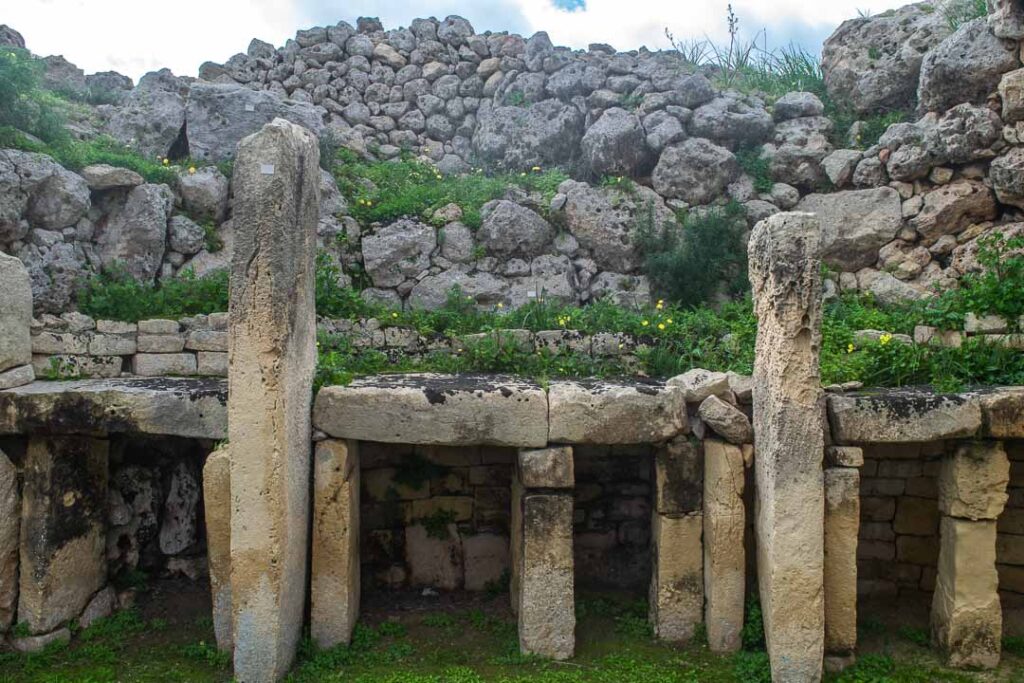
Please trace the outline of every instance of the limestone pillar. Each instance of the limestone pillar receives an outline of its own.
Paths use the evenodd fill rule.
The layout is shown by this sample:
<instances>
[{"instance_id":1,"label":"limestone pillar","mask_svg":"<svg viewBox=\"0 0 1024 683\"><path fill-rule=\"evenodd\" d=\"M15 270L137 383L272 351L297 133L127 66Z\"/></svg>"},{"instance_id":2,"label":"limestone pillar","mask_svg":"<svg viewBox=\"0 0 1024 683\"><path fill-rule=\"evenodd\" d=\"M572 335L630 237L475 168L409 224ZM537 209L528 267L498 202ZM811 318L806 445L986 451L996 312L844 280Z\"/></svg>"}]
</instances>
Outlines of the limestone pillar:
<instances>
[{"instance_id":1,"label":"limestone pillar","mask_svg":"<svg viewBox=\"0 0 1024 683\"><path fill-rule=\"evenodd\" d=\"M230 556L231 520L230 458L227 446L223 446L208 456L202 472L209 569L211 589L213 623L218 649L223 652L231 652L233 648L232 629L231 569Z\"/></svg>"},{"instance_id":2,"label":"limestone pillar","mask_svg":"<svg viewBox=\"0 0 1024 683\"><path fill-rule=\"evenodd\" d=\"M360 479L358 441L327 440L317 443L314 458L314 502L312 538L311 603L311 635L319 647L327 648L349 643L358 615L360 594L359 515L359 493Z\"/></svg>"},{"instance_id":3,"label":"limestone pillar","mask_svg":"<svg viewBox=\"0 0 1024 683\"><path fill-rule=\"evenodd\" d=\"M18 590L19 538L21 506L17 469L4 453L0 450L0 634L6 632L12 624L16 610Z\"/></svg>"},{"instance_id":4,"label":"limestone pillar","mask_svg":"<svg viewBox=\"0 0 1024 683\"><path fill-rule=\"evenodd\" d=\"M754 429L757 441L757 457L755 463L757 560L759 591L773 679L793 683L821 680L824 640L823 570L823 486L822 463L824 448L819 361L821 310L821 231L817 218L811 214L781 212L755 225L749 243L750 274L758 323L754 377Z\"/></svg>"},{"instance_id":5,"label":"limestone pillar","mask_svg":"<svg viewBox=\"0 0 1024 683\"><path fill-rule=\"evenodd\" d=\"M32 359L30 331L33 302L29 274L20 259L0 252L0 291L4 292L0 300L0 391L29 383L34 379L34 373L31 363Z\"/></svg>"},{"instance_id":6,"label":"limestone pillar","mask_svg":"<svg viewBox=\"0 0 1024 683\"><path fill-rule=\"evenodd\" d=\"M713 439L704 441L703 548L704 566L705 620L709 648L715 652L737 652L742 645L741 634L743 625L745 594L745 557L744 544L745 510L743 499L745 472L741 447Z\"/></svg>"},{"instance_id":7,"label":"limestone pillar","mask_svg":"<svg viewBox=\"0 0 1024 683\"><path fill-rule=\"evenodd\" d=\"M825 631L825 664L831 670L840 670L854 663L857 635L857 554L860 520L860 474L858 469L842 467L827 468L824 473L825 508L824 525L824 583Z\"/></svg>"},{"instance_id":8,"label":"limestone pillar","mask_svg":"<svg viewBox=\"0 0 1024 683\"><path fill-rule=\"evenodd\" d=\"M533 654L560 660L572 657L575 645L574 567L573 556L573 498L574 474L572 449L568 447L554 447L545 449L521 450L518 455L514 487L513 534L513 570L520 649L525 654Z\"/></svg>"},{"instance_id":9,"label":"limestone pillar","mask_svg":"<svg viewBox=\"0 0 1024 683\"><path fill-rule=\"evenodd\" d=\"M78 617L91 599L106 584L107 570L105 550L109 445L107 441L84 437L32 437L29 442L24 465L20 537L20 573L18 607L18 620L33 634L47 633Z\"/></svg>"},{"instance_id":10,"label":"limestone pillar","mask_svg":"<svg viewBox=\"0 0 1024 683\"><path fill-rule=\"evenodd\" d=\"M697 443L685 437L679 437L659 448L655 454L655 505L652 514L652 574L649 595L649 617L655 637L672 642L686 642L692 638L703 617L704 592L702 544L703 455Z\"/></svg>"},{"instance_id":11,"label":"limestone pillar","mask_svg":"<svg viewBox=\"0 0 1024 683\"><path fill-rule=\"evenodd\" d=\"M953 455L943 462L939 477L939 509L942 514L938 572L932 605L931 622L932 641L944 654L950 667L995 668L1001 657L1002 617L996 568L996 521L1007 500L1006 488L1009 480L1009 461L1001 442L975 442L960 445Z\"/></svg>"},{"instance_id":12,"label":"limestone pillar","mask_svg":"<svg viewBox=\"0 0 1024 683\"><path fill-rule=\"evenodd\" d=\"M231 453L231 573L235 677L242 683L279 680L290 669L302 631L307 570L311 444L310 411L315 360L314 252L319 200L319 152L316 137L300 127L278 118L239 143L233 176L235 239L230 276L228 429Z\"/></svg>"}]
</instances>

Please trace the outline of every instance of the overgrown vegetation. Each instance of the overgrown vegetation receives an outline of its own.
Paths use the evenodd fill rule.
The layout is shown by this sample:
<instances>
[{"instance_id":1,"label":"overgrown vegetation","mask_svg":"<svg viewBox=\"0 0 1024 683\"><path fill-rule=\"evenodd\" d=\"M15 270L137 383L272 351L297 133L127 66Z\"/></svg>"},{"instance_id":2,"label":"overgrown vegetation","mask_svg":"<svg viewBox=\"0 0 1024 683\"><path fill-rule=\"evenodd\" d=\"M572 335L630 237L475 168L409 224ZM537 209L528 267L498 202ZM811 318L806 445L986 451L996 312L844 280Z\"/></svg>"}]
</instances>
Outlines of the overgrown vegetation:
<instances>
[{"instance_id":1,"label":"overgrown vegetation","mask_svg":"<svg viewBox=\"0 0 1024 683\"><path fill-rule=\"evenodd\" d=\"M979 18L987 16L988 12L988 5L987 0L950 0L943 5L943 13L951 29L955 31L964 24Z\"/></svg>"},{"instance_id":2,"label":"overgrown vegetation","mask_svg":"<svg viewBox=\"0 0 1024 683\"><path fill-rule=\"evenodd\" d=\"M335 151L337 161L332 168L340 190L348 203L350 214L364 224L391 221L405 216L431 222L433 212L450 204L457 204L462 212L461 222L474 229L481 224L480 208L489 201L503 197L512 188L541 193L545 207L559 186L568 176L558 169L543 169L538 167L516 174L489 175L478 169L473 173L446 177L433 165L407 155L391 162L370 162L359 159L350 150L342 148Z\"/></svg>"},{"instance_id":3,"label":"overgrown vegetation","mask_svg":"<svg viewBox=\"0 0 1024 683\"><path fill-rule=\"evenodd\" d=\"M150 318L179 318L185 316L226 311L228 303L228 275L226 270L217 271L205 277L197 278L189 272L182 273L179 277L162 281L157 284L141 283L121 268L110 268L85 281L79 291L78 300L79 310L95 318L125 321L135 321Z\"/></svg>"}]
</instances>

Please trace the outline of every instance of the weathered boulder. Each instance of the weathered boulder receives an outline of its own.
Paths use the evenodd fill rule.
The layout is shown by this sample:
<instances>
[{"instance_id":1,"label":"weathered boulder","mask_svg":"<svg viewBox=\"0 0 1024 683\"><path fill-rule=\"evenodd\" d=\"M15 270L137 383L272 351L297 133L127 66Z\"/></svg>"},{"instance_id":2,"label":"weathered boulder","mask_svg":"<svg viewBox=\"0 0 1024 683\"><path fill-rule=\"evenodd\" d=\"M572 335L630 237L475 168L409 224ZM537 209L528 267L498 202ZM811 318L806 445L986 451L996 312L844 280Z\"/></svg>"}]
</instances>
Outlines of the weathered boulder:
<instances>
[{"instance_id":1,"label":"weathered boulder","mask_svg":"<svg viewBox=\"0 0 1024 683\"><path fill-rule=\"evenodd\" d=\"M178 178L177 189L181 197L183 206L190 215L196 218L208 218L218 223L222 222L226 216L228 207L229 181L215 166L207 166L196 169L194 173L184 173Z\"/></svg>"},{"instance_id":2,"label":"weathered boulder","mask_svg":"<svg viewBox=\"0 0 1024 683\"><path fill-rule=\"evenodd\" d=\"M174 76L168 68L142 76L137 85L116 110L107 125L107 130L115 139L136 149L143 155L151 158L166 156L180 136L185 122L185 109L188 86L185 81Z\"/></svg>"},{"instance_id":3,"label":"weathered boulder","mask_svg":"<svg viewBox=\"0 0 1024 683\"><path fill-rule=\"evenodd\" d=\"M816 213L821 224L822 256L826 263L846 271L852 271L875 264L879 249L894 238L902 225L901 201L898 193L890 187L871 189L843 191L830 194L814 194L804 197L796 207L797 211Z\"/></svg>"},{"instance_id":4,"label":"weathered boulder","mask_svg":"<svg viewBox=\"0 0 1024 683\"><path fill-rule=\"evenodd\" d=\"M85 80L90 100L95 103L121 104L134 88L134 84L131 78L114 71L107 71L86 75Z\"/></svg>"},{"instance_id":5,"label":"weathered boulder","mask_svg":"<svg viewBox=\"0 0 1024 683\"><path fill-rule=\"evenodd\" d=\"M989 13L988 20L990 28L997 37L1018 40L1024 37L1024 9L1017 0L991 0L988 5Z\"/></svg>"},{"instance_id":6,"label":"weathered boulder","mask_svg":"<svg viewBox=\"0 0 1024 683\"><path fill-rule=\"evenodd\" d=\"M491 307L498 303L504 303L508 297L509 281L490 273L479 271L469 274L464 268L454 267L437 274L425 277L413 287L408 298L409 307L431 310L442 307L455 287L460 294L480 307Z\"/></svg>"},{"instance_id":7,"label":"weathered boulder","mask_svg":"<svg viewBox=\"0 0 1024 683\"><path fill-rule=\"evenodd\" d=\"M702 421L706 423L714 432L730 443L740 445L754 442L754 434L748 417L739 409L714 395L711 395L701 402L698 413Z\"/></svg>"},{"instance_id":8,"label":"weathered boulder","mask_svg":"<svg viewBox=\"0 0 1024 683\"><path fill-rule=\"evenodd\" d=\"M809 92L796 91L785 94L775 102L772 114L775 122L781 122L804 117L818 117L824 113L824 105L817 96Z\"/></svg>"},{"instance_id":9,"label":"weathered boulder","mask_svg":"<svg viewBox=\"0 0 1024 683\"><path fill-rule=\"evenodd\" d=\"M992 185L1000 202L1024 209L1024 147L1012 147L1007 153L992 162L989 175Z\"/></svg>"},{"instance_id":10,"label":"weathered boulder","mask_svg":"<svg viewBox=\"0 0 1024 683\"><path fill-rule=\"evenodd\" d=\"M65 169L47 155L5 149L0 151L0 244L24 238L30 228L49 230L60 230L74 225L90 208L89 187L83 178Z\"/></svg>"},{"instance_id":11,"label":"weathered boulder","mask_svg":"<svg viewBox=\"0 0 1024 683\"><path fill-rule=\"evenodd\" d=\"M123 199L123 204L119 201L110 205L110 211L96 225L95 236L97 255L105 267L122 266L133 277L141 281L153 281L159 271L166 247L167 227L174 200L172 191L167 185L145 184L131 189Z\"/></svg>"},{"instance_id":12,"label":"weathered boulder","mask_svg":"<svg viewBox=\"0 0 1024 683\"><path fill-rule=\"evenodd\" d=\"M953 455L945 458L938 478L939 498L939 509L942 514L972 520L996 520L1002 512L1008 499L1006 490L1010 479L1010 464L1002 442L973 442L959 445Z\"/></svg>"},{"instance_id":13,"label":"weathered boulder","mask_svg":"<svg viewBox=\"0 0 1024 683\"><path fill-rule=\"evenodd\" d=\"M174 215L168 223L168 246L174 251L189 256L197 253L204 247L206 234L204 228L184 215Z\"/></svg>"},{"instance_id":14,"label":"weathered boulder","mask_svg":"<svg viewBox=\"0 0 1024 683\"><path fill-rule=\"evenodd\" d=\"M16 48L25 49L26 44L22 35L16 30L5 24L0 24L0 46L7 46Z\"/></svg>"},{"instance_id":15,"label":"weathered boulder","mask_svg":"<svg viewBox=\"0 0 1024 683\"><path fill-rule=\"evenodd\" d=\"M255 90L236 84L195 82L190 90L186 115L188 146L189 154L198 159L223 160L233 158L238 141L277 118L281 118L301 126L318 135L324 130L324 111L308 102L281 99L269 91Z\"/></svg>"},{"instance_id":16,"label":"weathered boulder","mask_svg":"<svg viewBox=\"0 0 1024 683\"><path fill-rule=\"evenodd\" d=\"M337 438L398 443L433 445L494 445L538 448L548 444L548 401L543 390L535 383L502 376L411 374L358 379L346 386L325 387L317 394L314 410L314 423L317 428Z\"/></svg>"},{"instance_id":17,"label":"weathered boulder","mask_svg":"<svg viewBox=\"0 0 1024 683\"><path fill-rule=\"evenodd\" d=\"M581 161L584 167L593 177L598 178L608 175L619 175L635 177L645 174L651 162L651 156L645 143L646 135L639 118L636 114L617 107L613 107L604 111L600 118L588 128L581 141Z\"/></svg>"},{"instance_id":18,"label":"weathered boulder","mask_svg":"<svg viewBox=\"0 0 1024 683\"><path fill-rule=\"evenodd\" d=\"M683 142L669 147L664 150L652 175L653 188L663 197L681 199L692 205L708 204L721 195L725 189L739 174L739 167L733 154L728 150L702 138L691 138Z\"/></svg>"},{"instance_id":19,"label":"weathered boulder","mask_svg":"<svg viewBox=\"0 0 1024 683\"><path fill-rule=\"evenodd\" d=\"M43 69L41 81L41 85L46 89L75 98L83 98L87 92L86 81L84 71L70 62L62 55L50 55L41 59Z\"/></svg>"},{"instance_id":20,"label":"weathered boulder","mask_svg":"<svg viewBox=\"0 0 1024 683\"><path fill-rule=\"evenodd\" d=\"M690 133L698 138L706 138L730 147L757 145L770 139L774 129L773 121L760 100L736 96L733 92L717 98L695 110L689 125Z\"/></svg>"},{"instance_id":21,"label":"weathered boulder","mask_svg":"<svg viewBox=\"0 0 1024 683\"><path fill-rule=\"evenodd\" d=\"M941 43L930 49L923 59L918 90L919 108L923 111L943 111L963 102L983 104L988 95L996 91L1003 74L1020 67L1016 43L998 38L990 31L985 18L979 18L964 24Z\"/></svg>"},{"instance_id":22,"label":"weathered boulder","mask_svg":"<svg viewBox=\"0 0 1024 683\"><path fill-rule=\"evenodd\" d=\"M973 224L992 219L998 215L998 209L992 191L981 182L968 180L960 180L937 188L925 195L921 211L909 222L921 236L923 245L930 245L943 235L959 233Z\"/></svg>"},{"instance_id":23,"label":"weathered boulder","mask_svg":"<svg viewBox=\"0 0 1024 683\"><path fill-rule=\"evenodd\" d=\"M574 106L553 99L539 102L527 107L481 105L477 113L478 125L472 137L472 145L475 152L483 161L508 170L527 170L534 166L548 166L566 164L577 156L584 129L584 115Z\"/></svg>"},{"instance_id":24,"label":"weathered boulder","mask_svg":"<svg viewBox=\"0 0 1024 683\"><path fill-rule=\"evenodd\" d=\"M502 257L516 256L529 258L539 255L554 235L554 230L540 215L528 208L507 200L495 200L484 204L481 210L482 224L476 235L478 242L486 248L488 253Z\"/></svg>"},{"instance_id":25,"label":"weathered boulder","mask_svg":"<svg viewBox=\"0 0 1024 683\"><path fill-rule=\"evenodd\" d=\"M698 368L696 368L667 380L666 385L678 388L682 391L686 402L700 404L711 396L722 395L731 390L728 373L714 372Z\"/></svg>"},{"instance_id":26,"label":"weathered boulder","mask_svg":"<svg viewBox=\"0 0 1024 683\"><path fill-rule=\"evenodd\" d=\"M689 431L683 393L675 388L648 382L625 383L569 381L551 382L548 394L550 427L549 441L553 443L627 444L660 442Z\"/></svg>"},{"instance_id":27,"label":"weathered boulder","mask_svg":"<svg viewBox=\"0 0 1024 683\"><path fill-rule=\"evenodd\" d=\"M847 20L826 40L822 49L822 69L829 94L832 98L849 101L856 111L865 114L911 107L915 102L922 61L925 54L950 34L950 28L943 14L928 3L918 3L873 16Z\"/></svg>"},{"instance_id":28,"label":"weathered boulder","mask_svg":"<svg viewBox=\"0 0 1024 683\"><path fill-rule=\"evenodd\" d=\"M32 291L28 272L20 260L12 256L0 253L0 289L4 294L0 299L0 372L30 363L32 359L30 329L32 322Z\"/></svg>"},{"instance_id":29,"label":"weathered boulder","mask_svg":"<svg viewBox=\"0 0 1024 683\"><path fill-rule=\"evenodd\" d=\"M374 233L362 236L362 247L365 270L376 287L394 287L406 280L419 274L430 266L430 256L436 247L436 232L433 227L413 220L402 219L379 229Z\"/></svg>"},{"instance_id":30,"label":"weathered boulder","mask_svg":"<svg viewBox=\"0 0 1024 683\"><path fill-rule=\"evenodd\" d=\"M82 169L80 173L87 183L90 190L97 191L137 186L145 182L142 176L130 169L112 166L105 164L93 164Z\"/></svg>"},{"instance_id":31,"label":"weathered boulder","mask_svg":"<svg viewBox=\"0 0 1024 683\"><path fill-rule=\"evenodd\" d=\"M649 188L637 185L635 194L612 188L593 187L583 183L573 183L566 193L566 202L564 208L566 226L582 247L589 249L595 262L600 268L622 273L634 272L640 265L641 257L635 245L633 232L637 220L643 217L644 212L650 212L655 227L659 228L666 224L675 222L675 216L665 205L664 200Z\"/></svg>"}]
</instances>

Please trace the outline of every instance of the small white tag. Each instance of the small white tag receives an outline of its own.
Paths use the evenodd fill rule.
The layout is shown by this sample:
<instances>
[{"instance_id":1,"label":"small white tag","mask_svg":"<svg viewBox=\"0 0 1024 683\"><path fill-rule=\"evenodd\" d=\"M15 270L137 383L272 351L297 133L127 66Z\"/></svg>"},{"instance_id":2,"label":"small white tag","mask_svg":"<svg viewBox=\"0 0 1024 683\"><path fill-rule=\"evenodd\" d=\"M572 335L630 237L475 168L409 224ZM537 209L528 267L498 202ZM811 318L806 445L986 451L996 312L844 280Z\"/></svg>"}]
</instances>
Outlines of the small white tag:
<instances>
[{"instance_id":1,"label":"small white tag","mask_svg":"<svg viewBox=\"0 0 1024 683\"><path fill-rule=\"evenodd\" d=\"M261 174L268 175L273 175L275 172L275 166L272 164L260 164L260 170Z\"/></svg>"},{"instance_id":2,"label":"small white tag","mask_svg":"<svg viewBox=\"0 0 1024 683\"><path fill-rule=\"evenodd\" d=\"M537 292L531 290L527 292L527 297L530 298L537 298Z\"/></svg>"},{"instance_id":3,"label":"small white tag","mask_svg":"<svg viewBox=\"0 0 1024 683\"><path fill-rule=\"evenodd\" d=\"M245 111L250 112L254 112L255 110L255 105L251 103L245 105Z\"/></svg>"}]
</instances>

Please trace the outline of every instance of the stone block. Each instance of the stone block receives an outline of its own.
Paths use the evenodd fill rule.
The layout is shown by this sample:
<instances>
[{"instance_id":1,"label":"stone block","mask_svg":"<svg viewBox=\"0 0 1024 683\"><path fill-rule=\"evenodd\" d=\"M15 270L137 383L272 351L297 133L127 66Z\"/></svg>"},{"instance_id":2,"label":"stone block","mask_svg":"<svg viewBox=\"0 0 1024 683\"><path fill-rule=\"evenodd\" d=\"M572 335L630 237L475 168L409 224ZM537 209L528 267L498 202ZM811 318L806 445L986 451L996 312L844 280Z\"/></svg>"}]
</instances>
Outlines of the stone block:
<instances>
[{"instance_id":1,"label":"stone block","mask_svg":"<svg viewBox=\"0 0 1024 683\"><path fill-rule=\"evenodd\" d=\"M107 569L105 552L108 462L108 442L84 437L31 437L25 457L20 534L20 575L18 619L33 634L47 633L78 617L93 596L106 583Z\"/></svg>"},{"instance_id":2,"label":"stone block","mask_svg":"<svg viewBox=\"0 0 1024 683\"><path fill-rule=\"evenodd\" d=\"M45 330L31 336L31 353L48 355L63 354L88 354L89 334L77 334L69 332L56 332Z\"/></svg>"},{"instance_id":3,"label":"stone block","mask_svg":"<svg viewBox=\"0 0 1024 683\"><path fill-rule=\"evenodd\" d=\"M933 565L937 560L939 553L939 542L935 536L898 536L896 543L896 557L900 562L925 566Z\"/></svg>"},{"instance_id":4,"label":"stone block","mask_svg":"<svg viewBox=\"0 0 1024 683\"><path fill-rule=\"evenodd\" d=\"M89 339L88 346L88 354L96 356L113 356L132 355L136 353L137 349L137 344L134 336L128 336L105 334L95 334Z\"/></svg>"},{"instance_id":5,"label":"stone block","mask_svg":"<svg viewBox=\"0 0 1024 683\"><path fill-rule=\"evenodd\" d=\"M352 441L326 440L317 443L314 458L314 491L312 537L311 602L311 636L318 646L325 649L349 642L358 616L360 593L360 563L359 466L358 443Z\"/></svg>"},{"instance_id":6,"label":"stone block","mask_svg":"<svg viewBox=\"0 0 1024 683\"><path fill-rule=\"evenodd\" d=\"M825 507L824 530L824 595L825 617L825 656L844 656L853 654L856 647L857 633L857 552L860 529L859 471L849 468L828 468L824 473Z\"/></svg>"},{"instance_id":7,"label":"stone block","mask_svg":"<svg viewBox=\"0 0 1024 683\"><path fill-rule=\"evenodd\" d=\"M649 594L649 616L655 637L669 642L686 643L692 638L698 624L702 623L704 598L703 562L701 541L703 522L701 513L672 516L653 513L652 518L652 576Z\"/></svg>"},{"instance_id":8,"label":"stone block","mask_svg":"<svg viewBox=\"0 0 1024 683\"><path fill-rule=\"evenodd\" d=\"M231 652L233 648L232 629L230 548L231 523L230 456L228 446L222 446L207 457L202 474L208 563L212 603L213 626L218 649L222 652Z\"/></svg>"},{"instance_id":9,"label":"stone block","mask_svg":"<svg viewBox=\"0 0 1024 683\"><path fill-rule=\"evenodd\" d=\"M0 633L6 632L12 624L17 606L21 502L17 469L4 453L0 450Z\"/></svg>"},{"instance_id":10,"label":"stone block","mask_svg":"<svg viewBox=\"0 0 1024 683\"><path fill-rule=\"evenodd\" d=\"M754 431L757 436L757 456L755 460L757 559L759 587L773 680L786 681L815 681L821 679L824 642L823 563L824 495L821 470L824 451L824 431L819 360L822 293L821 272L822 230L816 215L803 213L779 213L756 224L748 244L750 270L758 327L754 374Z\"/></svg>"},{"instance_id":11,"label":"stone block","mask_svg":"<svg viewBox=\"0 0 1024 683\"><path fill-rule=\"evenodd\" d=\"M185 341L183 335L177 334L163 334L159 335L139 334L137 338L137 348L139 353L179 353L183 351L185 346Z\"/></svg>"},{"instance_id":12,"label":"stone block","mask_svg":"<svg viewBox=\"0 0 1024 683\"><path fill-rule=\"evenodd\" d=\"M197 358L197 366L196 373L201 376L206 376L227 377L228 373L228 354L226 353L207 351L200 351L196 354Z\"/></svg>"},{"instance_id":13,"label":"stone block","mask_svg":"<svg viewBox=\"0 0 1024 683\"><path fill-rule=\"evenodd\" d=\"M190 353L161 353L157 354L139 353L132 357L131 362L132 373L144 377L179 376L188 376L196 374L197 364L195 355Z\"/></svg>"},{"instance_id":14,"label":"stone block","mask_svg":"<svg viewBox=\"0 0 1024 683\"><path fill-rule=\"evenodd\" d=\"M710 396L723 394L730 390L730 382L728 373L714 372L699 368L695 368L667 380L666 385L676 387L682 390L685 402L699 404Z\"/></svg>"},{"instance_id":15,"label":"stone block","mask_svg":"<svg viewBox=\"0 0 1024 683\"><path fill-rule=\"evenodd\" d=\"M933 537L938 533L939 521L939 509L934 499L920 498L904 496L897 500L897 508L893 526L894 531L898 534Z\"/></svg>"},{"instance_id":16,"label":"stone block","mask_svg":"<svg viewBox=\"0 0 1024 683\"><path fill-rule=\"evenodd\" d=\"M511 377L462 375L410 374L358 379L346 386L332 386L321 389L315 400L314 425L334 437L390 443L457 446L488 445L539 448L548 444L548 401L544 390L536 383Z\"/></svg>"},{"instance_id":17,"label":"stone block","mask_svg":"<svg viewBox=\"0 0 1024 683\"><path fill-rule=\"evenodd\" d=\"M828 467L843 467L858 468L864 465L863 451L860 447L842 446L830 446L826 448L825 456L825 462Z\"/></svg>"},{"instance_id":18,"label":"stone block","mask_svg":"<svg viewBox=\"0 0 1024 683\"><path fill-rule=\"evenodd\" d=\"M704 568L705 622L709 648L714 652L737 652L741 646L745 598L745 555L744 534L746 522L743 498L745 471L741 449L737 446L714 440L705 440L704 445L703 543Z\"/></svg>"},{"instance_id":19,"label":"stone block","mask_svg":"<svg viewBox=\"0 0 1024 683\"><path fill-rule=\"evenodd\" d=\"M980 401L976 395L943 395L920 389L892 389L863 395L831 394L827 397L829 416L833 439L839 444L882 443L919 443L974 436L982 426Z\"/></svg>"},{"instance_id":20,"label":"stone block","mask_svg":"<svg viewBox=\"0 0 1024 683\"><path fill-rule=\"evenodd\" d=\"M150 319L137 322L137 328L139 336L146 335L175 335L179 333L180 329L180 325L178 321L165 319Z\"/></svg>"},{"instance_id":21,"label":"stone block","mask_svg":"<svg viewBox=\"0 0 1024 683\"><path fill-rule=\"evenodd\" d=\"M714 395L705 399L700 405L698 413L703 421L717 434L729 442L738 445L751 442L755 439L749 418L741 410Z\"/></svg>"},{"instance_id":22,"label":"stone block","mask_svg":"<svg viewBox=\"0 0 1024 683\"><path fill-rule=\"evenodd\" d=\"M456 522L467 522L473 519L474 505L474 499L469 496L434 496L434 497L412 501L408 509L409 513L407 519L408 523L434 518L441 514L449 516Z\"/></svg>"},{"instance_id":23,"label":"stone block","mask_svg":"<svg viewBox=\"0 0 1024 683\"><path fill-rule=\"evenodd\" d=\"M503 577L508 574L510 563L510 542L507 536L491 533L480 533L463 537L463 546L465 571L464 588L469 591L485 591L500 585Z\"/></svg>"},{"instance_id":24,"label":"stone block","mask_svg":"<svg viewBox=\"0 0 1024 683\"><path fill-rule=\"evenodd\" d=\"M228 430L232 453L245 455L231 458L232 510L245 510L245 515L232 515L231 570L235 678L248 683L279 680L290 670L303 629L308 569L311 451L311 391L316 362L315 285L315 243L319 209L319 147L310 131L278 118L239 142L232 181L234 233L230 278Z\"/></svg>"},{"instance_id":25,"label":"stone block","mask_svg":"<svg viewBox=\"0 0 1024 683\"><path fill-rule=\"evenodd\" d=\"M0 291L4 291L0 302L0 372L31 362L32 347L33 343L30 335L33 301L29 274L21 260L11 255L0 253Z\"/></svg>"},{"instance_id":26,"label":"stone block","mask_svg":"<svg viewBox=\"0 0 1024 683\"><path fill-rule=\"evenodd\" d=\"M549 442L553 443L590 444L637 444L663 441L688 432L687 415L682 391L657 383L638 382L622 384L599 381L584 382L556 381L551 384L548 394L550 422Z\"/></svg>"},{"instance_id":27,"label":"stone block","mask_svg":"<svg viewBox=\"0 0 1024 683\"><path fill-rule=\"evenodd\" d=\"M32 364L34 375L44 378L114 378L121 376L124 365L124 359L120 356L105 356L71 355L63 354L50 356L40 355L34 355Z\"/></svg>"},{"instance_id":28,"label":"stone block","mask_svg":"<svg viewBox=\"0 0 1024 683\"><path fill-rule=\"evenodd\" d=\"M409 583L413 586L430 587L448 591L458 590L464 586L464 556L461 538L456 525L452 523L437 529L428 529L420 524L408 524L405 529L405 560L410 572Z\"/></svg>"},{"instance_id":29,"label":"stone block","mask_svg":"<svg viewBox=\"0 0 1024 683\"><path fill-rule=\"evenodd\" d=\"M658 447L655 451L654 463L655 467L655 509L659 514L676 515L698 512L702 509L704 457L699 443L686 437L678 437Z\"/></svg>"},{"instance_id":30,"label":"stone block","mask_svg":"<svg viewBox=\"0 0 1024 683\"><path fill-rule=\"evenodd\" d=\"M573 656L575 643L574 565L573 560L573 499L571 493L526 494L521 496L521 534L518 540L522 544L517 559L520 563L518 594L518 626L520 649L524 654L534 654L562 661Z\"/></svg>"},{"instance_id":31,"label":"stone block","mask_svg":"<svg viewBox=\"0 0 1024 683\"><path fill-rule=\"evenodd\" d=\"M571 489L574 485L574 470L573 449L569 447L554 447L542 449L520 450L517 463L519 480L524 488L531 489L536 488Z\"/></svg>"},{"instance_id":32,"label":"stone block","mask_svg":"<svg viewBox=\"0 0 1024 683\"><path fill-rule=\"evenodd\" d=\"M36 379L35 371L32 365L22 365L0 372L0 391L26 385L31 383Z\"/></svg>"},{"instance_id":33,"label":"stone block","mask_svg":"<svg viewBox=\"0 0 1024 683\"><path fill-rule=\"evenodd\" d=\"M953 455L944 459L939 477L939 508L942 513L950 516L975 520L984 519L997 519L1004 507L1008 497L1006 491L1009 480L1009 460L1001 442L972 442L959 445Z\"/></svg>"},{"instance_id":34,"label":"stone block","mask_svg":"<svg viewBox=\"0 0 1024 683\"><path fill-rule=\"evenodd\" d=\"M1001 388L980 394L979 398L984 422L983 432L985 436L995 439L1019 439L1024 438L1024 389L1018 388Z\"/></svg>"},{"instance_id":35,"label":"stone block","mask_svg":"<svg viewBox=\"0 0 1024 683\"><path fill-rule=\"evenodd\" d=\"M409 484L396 482L395 477L398 471L396 468L379 468L364 471L361 476L363 490L369 499L380 502L391 500L408 500L428 498L430 494L429 481L418 482L418 486L414 487Z\"/></svg>"},{"instance_id":36,"label":"stone block","mask_svg":"<svg viewBox=\"0 0 1024 683\"><path fill-rule=\"evenodd\" d=\"M228 333L226 330L222 331L210 330L194 330L189 333L185 342L185 348L189 350L199 351L226 352L228 349Z\"/></svg>"},{"instance_id":37,"label":"stone block","mask_svg":"<svg viewBox=\"0 0 1024 683\"><path fill-rule=\"evenodd\" d=\"M127 336L136 336L138 329L138 324L119 321L105 320L96 320L96 329L97 333Z\"/></svg>"},{"instance_id":38,"label":"stone block","mask_svg":"<svg viewBox=\"0 0 1024 683\"><path fill-rule=\"evenodd\" d=\"M1002 613L998 593L998 576L996 568L996 523L992 521L972 521L943 516L941 527L941 548L938 563L938 574L931 610L931 630L933 644L942 651L949 666L960 668L993 668L998 665L1001 653Z\"/></svg>"}]
</instances>

